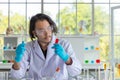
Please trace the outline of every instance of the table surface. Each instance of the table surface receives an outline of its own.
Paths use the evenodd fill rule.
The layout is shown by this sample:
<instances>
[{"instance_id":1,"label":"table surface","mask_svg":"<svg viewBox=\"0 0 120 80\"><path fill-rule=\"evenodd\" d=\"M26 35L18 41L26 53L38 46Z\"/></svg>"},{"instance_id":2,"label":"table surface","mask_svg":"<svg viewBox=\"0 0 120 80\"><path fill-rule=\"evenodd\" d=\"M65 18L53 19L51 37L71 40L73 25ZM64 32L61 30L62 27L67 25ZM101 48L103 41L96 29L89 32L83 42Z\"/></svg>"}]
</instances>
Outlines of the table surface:
<instances>
[{"instance_id":1,"label":"table surface","mask_svg":"<svg viewBox=\"0 0 120 80\"><path fill-rule=\"evenodd\" d=\"M0 71L7 71L11 69L13 63L0 63ZM82 65L83 69L102 69L104 68L100 65L83 65L83 67Z\"/></svg>"}]
</instances>

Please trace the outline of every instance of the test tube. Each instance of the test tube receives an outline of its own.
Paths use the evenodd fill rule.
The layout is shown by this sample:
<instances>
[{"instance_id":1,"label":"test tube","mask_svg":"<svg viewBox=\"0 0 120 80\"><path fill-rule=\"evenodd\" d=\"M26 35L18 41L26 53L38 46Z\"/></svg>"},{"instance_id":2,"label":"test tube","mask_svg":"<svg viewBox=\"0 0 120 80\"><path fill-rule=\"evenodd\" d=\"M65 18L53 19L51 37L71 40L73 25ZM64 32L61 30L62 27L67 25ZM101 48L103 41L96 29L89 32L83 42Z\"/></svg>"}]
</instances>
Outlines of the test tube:
<instances>
[{"instance_id":1,"label":"test tube","mask_svg":"<svg viewBox=\"0 0 120 80\"><path fill-rule=\"evenodd\" d=\"M60 70L59 66L58 68L57 66L56 71L54 74L53 78L55 79L57 76ZM58 37L55 41L55 44L57 44L59 40Z\"/></svg>"},{"instance_id":2,"label":"test tube","mask_svg":"<svg viewBox=\"0 0 120 80\"><path fill-rule=\"evenodd\" d=\"M100 65L98 68L98 80L101 80L100 73Z\"/></svg>"},{"instance_id":3,"label":"test tube","mask_svg":"<svg viewBox=\"0 0 120 80\"><path fill-rule=\"evenodd\" d=\"M52 79L52 80L56 80L57 76L58 77L60 70L60 69L61 68L57 67Z\"/></svg>"},{"instance_id":4,"label":"test tube","mask_svg":"<svg viewBox=\"0 0 120 80\"><path fill-rule=\"evenodd\" d=\"M56 45L57 44L59 40L58 37L55 41Z\"/></svg>"}]
</instances>

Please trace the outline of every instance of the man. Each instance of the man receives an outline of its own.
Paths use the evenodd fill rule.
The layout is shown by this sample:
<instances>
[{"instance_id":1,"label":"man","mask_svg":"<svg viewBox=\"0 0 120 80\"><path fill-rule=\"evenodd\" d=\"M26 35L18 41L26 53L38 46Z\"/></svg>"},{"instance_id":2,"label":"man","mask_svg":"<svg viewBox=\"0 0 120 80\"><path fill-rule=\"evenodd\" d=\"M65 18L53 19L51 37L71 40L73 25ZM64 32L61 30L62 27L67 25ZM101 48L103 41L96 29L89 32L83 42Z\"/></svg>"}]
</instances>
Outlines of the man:
<instances>
[{"instance_id":1,"label":"man","mask_svg":"<svg viewBox=\"0 0 120 80\"><path fill-rule=\"evenodd\" d=\"M61 39L59 39L58 43L55 43L55 40L58 38L54 35L57 33L57 29L56 25L50 17L44 14L40 13L41 14L37 14L31 18L30 22L29 33L32 41L26 44L23 42L17 47L16 52L15 62L12 67L11 72L11 76L15 78L22 78L24 77L27 70L28 68L28 76L34 78L34 80L42 80L43 77L54 77L56 70L59 66L60 70L59 73L57 75L56 80L68 80L68 77L71 76L75 76L80 74L81 70L81 66L77 59L76 60L75 54L72 48L70 43L68 41Z\"/></svg>"}]
</instances>

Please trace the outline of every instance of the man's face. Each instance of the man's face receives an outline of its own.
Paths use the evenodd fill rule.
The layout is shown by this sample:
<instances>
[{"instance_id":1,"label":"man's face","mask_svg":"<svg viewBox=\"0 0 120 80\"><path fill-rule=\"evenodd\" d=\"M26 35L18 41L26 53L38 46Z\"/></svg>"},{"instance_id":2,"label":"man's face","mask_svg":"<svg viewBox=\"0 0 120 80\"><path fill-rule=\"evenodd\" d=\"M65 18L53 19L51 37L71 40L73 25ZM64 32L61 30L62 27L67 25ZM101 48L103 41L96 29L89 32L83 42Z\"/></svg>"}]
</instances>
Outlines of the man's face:
<instances>
[{"instance_id":1,"label":"man's face","mask_svg":"<svg viewBox=\"0 0 120 80\"><path fill-rule=\"evenodd\" d=\"M35 24L35 33L40 43L49 43L51 41L52 37L52 30L53 30L48 21L47 20L43 20L43 21L38 20Z\"/></svg>"}]
</instances>

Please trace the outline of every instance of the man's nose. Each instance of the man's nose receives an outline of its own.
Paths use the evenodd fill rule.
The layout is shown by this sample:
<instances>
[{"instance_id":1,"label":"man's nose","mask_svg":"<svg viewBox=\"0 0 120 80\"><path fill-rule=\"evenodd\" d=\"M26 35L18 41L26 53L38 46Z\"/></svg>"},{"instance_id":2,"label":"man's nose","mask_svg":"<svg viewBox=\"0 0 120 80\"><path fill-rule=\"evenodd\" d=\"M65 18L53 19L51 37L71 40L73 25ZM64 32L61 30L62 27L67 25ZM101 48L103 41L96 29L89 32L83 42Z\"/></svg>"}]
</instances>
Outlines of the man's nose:
<instances>
[{"instance_id":1,"label":"man's nose","mask_svg":"<svg viewBox=\"0 0 120 80\"><path fill-rule=\"evenodd\" d=\"M50 32L47 28L45 31L46 36L47 34L48 36Z\"/></svg>"}]
</instances>

